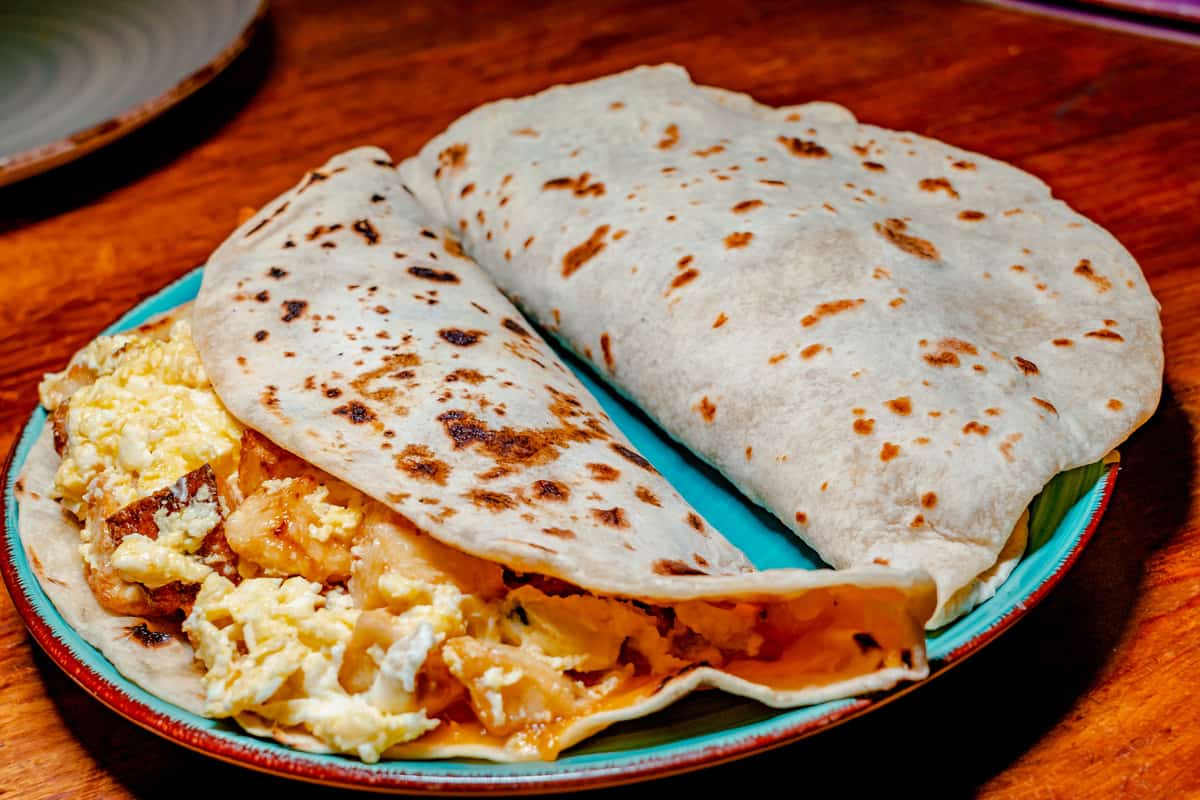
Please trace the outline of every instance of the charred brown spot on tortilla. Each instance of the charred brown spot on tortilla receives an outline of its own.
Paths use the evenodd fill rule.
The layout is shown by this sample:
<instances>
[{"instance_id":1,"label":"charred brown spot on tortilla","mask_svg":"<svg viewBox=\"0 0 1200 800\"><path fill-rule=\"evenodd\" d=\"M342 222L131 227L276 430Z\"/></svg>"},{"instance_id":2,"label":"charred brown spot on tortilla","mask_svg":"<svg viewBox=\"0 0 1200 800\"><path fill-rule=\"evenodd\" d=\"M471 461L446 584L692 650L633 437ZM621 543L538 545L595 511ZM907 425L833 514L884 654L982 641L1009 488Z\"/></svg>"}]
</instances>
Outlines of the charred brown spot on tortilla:
<instances>
[{"instance_id":1,"label":"charred brown spot on tortilla","mask_svg":"<svg viewBox=\"0 0 1200 800\"><path fill-rule=\"evenodd\" d=\"M674 146L679 140L680 136L677 124L672 123L666 126L663 133L663 137L656 146L660 149L668 149Z\"/></svg>"},{"instance_id":2,"label":"charred brown spot on tortilla","mask_svg":"<svg viewBox=\"0 0 1200 800\"><path fill-rule=\"evenodd\" d=\"M411 444L406 446L402 452L394 457L394 462L397 468L413 478L419 480L430 481L439 485L444 485L451 470L448 464L435 458L433 451L425 445Z\"/></svg>"},{"instance_id":3,"label":"charred brown spot on tortilla","mask_svg":"<svg viewBox=\"0 0 1200 800\"><path fill-rule=\"evenodd\" d=\"M334 233L343 228L343 224L336 223L328 226L322 224L315 226L305 237L307 241L313 241L320 237L330 233Z\"/></svg>"},{"instance_id":4,"label":"charred brown spot on tortilla","mask_svg":"<svg viewBox=\"0 0 1200 800\"><path fill-rule=\"evenodd\" d=\"M467 259L468 258L461 244L458 240L447 234L443 239L443 249L450 255L457 258ZM431 255L436 261L436 253Z\"/></svg>"},{"instance_id":5,"label":"charred brown spot on tortilla","mask_svg":"<svg viewBox=\"0 0 1200 800\"><path fill-rule=\"evenodd\" d=\"M1034 375L1039 374L1039 370L1036 364L1029 360L1019 356L1014 356L1014 361L1021 372L1027 375Z\"/></svg>"},{"instance_id":6,"label":"charred brown spot on tortilla","mask_svg":"<svg viewBox=\"0 0 1200 800\"><path fill-rule=\"evenodd\" d=\"M908 396L903 396L891 400L885 401L884 405L894 413L903 416L911 415L912 409L911 398Z\"/></svg>"},{"instance_id":7,"label":"charred brown spot on tortilla","mask_svg":"<svg viewBox=\"0 0 1200 800\"><path fill-rule=\"evenodd\" d=\"M702 150L693 151L693 155L700 157L706 157L724 152L724 146L718 144Z\"/></svg>"},{"instance_id":8,"label":"charred brown spot on tortilla","mask_svg":"<svg viewBox=\"0 0 1200 800\"><path fill-rule=\"evenodd\" d=\"M884 442L881 449L879 457L881 461L887 462L899 455L901 449L900 446L889 442Z\"/></svg>"},{"instance_id":9,"label":"charred brown spot on tortilla","mask_svg":"<svg viewBox=\"0 0 1200 800\"><path fill-rule=\"evenodd\" d=\"M472 369L458 369L446 375L445 382L453 382L462 381L473 385L477 385L483 382L487 376L476 370Z\"/></svg>"},{"instance_id":10,"label":"charred brown spot on tortilla","mask_svg":"<svg viewBox=\"0 0 1200 800\"><path fill-rule=\"evenodd\" d=\"M487 509L494 512L499 512L517 507L517 501L512 497L506 494L479 489L475 489L469 493L468 498L478 507Z\"/></svg>"},{"instance_id":11,"label":"charred brown spot on tortilla","mask_svg":"<svg viewBox=\"0 0 1200 800\"><path fill-rule=\"evenodd\" d=\"M461 347L466 347L476 344L480 338L486 336L486 332L478 330L465 331L457 328L448 328L439 330L439 336L444 340L453 345Z\"/></svg>"},{"instance_id":12,"label":"charred brown spot on tortilla","mask_svg":"<svg viewBox=\"0 0 1200 800\"><path fill-rule=\"evenodd\" d=\"M569 529L554 527L541 528L543 533L550 536L563 539L572 539L576 538L575 532Z\"/></svg>"},{"instance_id":13,"label":"charred brown spot on tortilla","mask_svg":"<svg viewBox=\"0 0 1200 800\"><path fill-rule=\"evenodd\" d=\"M675 267L680 270L685 270L694 261L694 256L689 254L680 258Z\"/></svg>"},{"instance_id":14,"label":"charred brown spot on tortilla","mask_svg":"<svg viewBox=\"0 0 1200 800\"><path fill-rule=\"evenodd\" d=\"M256 342L261 342L268 338L268 331L264 330L259 330L255 332L253 337Z\"/></svg>"},{"instance_id":15,"label":"charred brown spot on tortilla","mask_svg":"<svg viewBox=\"0 0 1200 800\"><path fill-rule=\"evenodd\" d=\"M731 207L731 212L740 214L748 212L763 205L763 201L758 199L753 199L740 202Z\"/></svg>"},{"instance_id":16,"label":"charred brown spot on tortilla","mask_svg":"<svg viewBox=\"0 0 1200 800\"><path fill-rule=\"evenodd\" d=\"M657 496L648 488L642 485L636 486L635 495L640 501L656 507L661 507L661 502Z\"/></svg>"},{"instance_id":17,"label":"charred brown spot on tortilla","mask_svg":"<svg viewBox=\"0 0 1200 800\"><path fill-rule=\"evenodd\" d=\"M795 514L795 519L797 523L803 525L807 524L808 519L807 514L801 511L797 511Z\"/></svg>"},{"instance_id":18,"label":"charred brown spot on tortilla","mask_svg":"<svg viewBox=\"0 0 1200 800\"><path fill-rule=\"evenodd\" d=\"M1114 398L1110 398L1106 404L1107 408L1113 411L1120 411L1125 405L1118 399Z\"/></svg>"},{"instance_id":19,"label":"charred brown spot on tortilla","mask_svg":"<svg viewBox=\"0 0 1200 800\"><path fill-rule=\"evenodd\" d=\"M530 332L513 319L507 317L502 320L502 326L521 337L526 338L530 338Z\"/></svg>"},{"instance_id":20,"label":"charred brown spot on tortilla","mask_svg":"<svg viewBox=\"0 0 1200 800\"><path fill-rule=\"evenodd\" d=\"M1031 398L1035 404L1047 411L1057 416L1058 412L1055 406L1046 400L1035 396Z\"/></svg>"},{"instance_id":21,"label":"charred brown spot on tortilla","mask_svg":"<svg viewBox=\"0 0 1200 800\"><path fill-rule=\"evenodd\" d=\"M608 233L610 226L606 224L597 227L587 240L577 245L566 253L563 259L562 274L564 278L569 277L595 256L604 250L607 246L603 239Z\"/></svg>"},{"instance_id":22,"label":"charred brown spot on tortilla","mask_svg":"<svg viewBox=\"0 0 1200 800\"><path fill-rule=\"evenodd\" d=\"M440 177L444 170L448 169L452 171L455 171L465 166L468 153L468 146L464 143L456 143L442 150L438 155L439 166L435 172L435 177Z\"/></svg>"},{"instance_id":23,"label":"charred brown spot on tortilla","mask_svg":"<svg viewBox=\"0 0 1200 800\"><path fill-rule=\"evenodd\" d=\"M699 270L695 268L690 268L676 275L669 285L668 289L664 294L668 295L674 290L686 285L699 276Z\"/></svg>"},{"instance_id":24,"label":"charred brown spot on tortilla","mask_svg":"<svg viewBox=\"0 0 1200 800\"><path fill-rule=\"evenodd\" d=\"M269 292L267 290L263 290L254 295L255 300L261 303L269 302L270 298Z\"/></svg>"},{"instance_id":25,"label":"charred brown spot on tortilla","mask_svg":"<svg viewBox=\"0 0 1200 800\"><path fill-rule=\"evenodd\" d=\"M341 396L342 390L335 387L327 388L324 393L327 398L334 399Z\"/></svg>"},{"instance_id":26,"label":"charred brown spot on tortilla","mask_svg":"<svg viewBox=\"0 0 1200 800\"><path fill-rule=\"evenodd\" d=\"M712 325L713 329L719 328L725 324L728 320L728 316L724 312L720 312L717 317L714 321Z\"/></svg>"},{"instance_id":27,"label":"charred brown spot on tortilla","mask_svg":"<svg viewBox=\"0 0 1200 800\"><path fill-rule=\"evenodd\" d=\"M590 472L592 479L603 482L611 482L617 480L620 475L620 471L614 467L601 463L588 463L586 465Z\"/></svg>"},{"instance_id":28,"label":"charred brown spot on tortilla","mask_svg":"<svg viewBox=\"0 0 1200 800\"><path fill-rule=\"evenodd\" d=\"M815 141L803 140L796 137L787 137L782 135L777 137L777 142L784 146L792 156L804 158L829 158L829 152L822 146Z\"/></svg>"},{"instance_id":29,"label":"charred brown spot on tortilla","mask_svg":"<svg viewBox=\"0 0 1200 800\"><path fill-rule=\"evenodd\" d=\"M150 629L146 622L141 622L125 628L127 637L148 648L154 648L159 647L169 642L174 638L172 633Z\"/></svg>"},{"instance_id":30,"label":"charred brown spot on tortilla","mask_svg":"<svg viewBox=\"0 0 1200 800\"><path fill-rule=\"evenodd\" d=\"M532 485L532 489L534 498L540 500L554 502L564 502L570 497L570 490L566 485L560 482L552 480L537 480Z\"/></svg>"},{"instance_id":31,"label":"charred brown spot on tortilla","mask_svg":"<svg viewBox=\"0 0 1200 800\"><path fill-rule=\"evenodd\" d=\"M873 418L859 418L854 420L852 427L855 433L862 435L869 435L873 433L875 421Z\"/></svg>"},{"instance_id":32,"label":"charred brown spot on tortilla","mask_svg":"<svg viewBox=\"0 0 1200 800\"><path fill-rule=\"evenodd\" d=\"M607 509L594 508L589 510L592 517L602 524L611 527L621 529L628 528L629 524L625 516L624 510L618 506Z\"/></svg>"},{"instance_id":33,"label":"charred brown spot on tortilla","mask_svg":"<svg viewBox=\"0 0 1200 800\"><path fill-rule=\"evenodd\" d=\"M653 466L646 459L636 452L622 444L615 442L610 445L611 449L632 463L650 472L656 472Z\"/></svg>"},{"instance_id":34,"label":"charred brown spot on tortilla","mask_svg":"<svg viewBox=\"0 0 1200 800\"><path fill-rule=\"evenodd\" d=\"M912 528L922 528L925 524L925 517L921 514L916 514L908 525Z\"/></svg>"},{"instance_id":35,"label":"charred brown spot on tortilla","mask_svg":"<svg viewBox=\"0 0 1200 800\"><path fill-rule=\"evenodd\" d=\"M925 178L921 180L918 185L922 191L934 193L939 191L944 192L953 199L958 199L959 195L949 180L943 177L936 178Z\"/></svg>"},{"instance_id":36,"label":"charred brown spot on tortilla","mask_svg":"<svg viewBox=\"0 0 1200 800\"><path fill-rule=\"evenodd\" d=\"M872 161L863 161L862 166L867 169L873 171L886 171L885 165L881 163Z\"/></svg>"},{"instance_id":37,"label":"charred brown spot on tortilla","mask_svg":"<svg viewBox=\"0 0 1200 800\"><path fill-rule=\"evenodd\" d=\"M436 282L449 283L459 283L460 279L455 273L448 271L437 270L425 267L416 266L408 267L408 272L415 277Z\"/></svg>"},{"instance_id":38,"label":"charred brown spot on tortilla","mask_svg":"<svg viewBox=\"0 0 1200 800\"><path fill-rule=\"evenodd\" d=\"M309 174L308 178L298 191L298 195L314 184L326 180L333 175L344 171L346 167L340 167L330 171L328 174L317 171L314 171Z\"/></svg>"},{"instance_id":39,"label":"charred brown spot on tortilla","mask_svg":"<svg viewBox=\"0 0 1200 800\"><path fill-rule=\"evenodd\" d=\"M362 404L356 401L351 402L334 409L333 413L337 415L345 417L348 421L354 424L361 424L367 422L374 421L376 417L375 413Z\"/></svg>"},{"instance_id":40,"label":"charred brown spot on tortilla","mask_svg":"<svg viewBox=\"0 0 1200 800\"><path fill-rule=\"evenodd\" d=\"M1093 284L1097 289L1098 293L1104 293L1108 291L1112 288L1112 283L1110 279L1097 273L1088 259L1082 259L1074 269L1074 274L1082 276Z\"/></svg>"},{"instance_id":41,"label":"charred brown spot on tortilla","mask_svg":"<svg viewBox=\"0 0 1200 800\"><path fill-rule=\"evenodd\" d=\"M864 298L845 299L818 304L811 313L801 319L801 326L810 327L818 323L821 319L841 313L858 307L866 303Z\"/></svg>"},{"instance_id":42,"label":"charred brown spot on tortilla","mask_svg":"<svg viewBox=\"0 0 1200 800\"><path fill-rule=\"evenodd\" d=\"M956 353L949 351L943 351L938 353L927 353L922 356L925 361L931 365L936 367L951 366L959 367L960 361Z\"/></svg>"},{"instance_id":43,"label":"charred brown spot on tortilla","mask_svg":"<svg viewBox=\"0 0 1200 800\"><path fill-rule=\"evenodd\" d=\"M1123 342L1124 339L1122 335L1115 331L1104 329L1100 329L1084 333L1083 336L1088 337Z\"/></svg>"},{"instance_id":44,"label":"charred brown spot on tortilla","mask_svg":"<svg viewBox=\"0 0 1200 800\"><path fill-rule=\"evenodd\" d=\"M982 424L976 421L972 420L966 423L961 432L966 435L973 434L981 436L985 436L990 432L990 428L987 424Z\"/></svg>"},{"instance_id":45,"label":"charred brown spot on tortilla","mask_svg":"<svg viewBox=\"0 0 1200 800\"><path fill-rule=\"evenodd\" d=\"M707 396L703 396L697 404L693 408L704 420L708 425L714 422L717 411L717 407Z\"/></svg>"},{"instance_id":46,"label":"charred brown spot on tortilla","mask_svg":"<svg viewBox=\"0 0 1200 800\"><path fill-rule=\"evenodd\" d=\"M810 360L818 354L824 349L824 345L818 343L807 346L800 351L801 357L806 360Z\"/></svg>"},{"instance_id":47,"label":"charred brown spot on tortilla","mask_svg":"<svg viewBox=\"0 0 1200 800\"><path fill-rule=\"evenodd\" d=\"M609 372L615 372L615 362L612 354L611 343L611 336L606 332L600 336L600 344L604 362Z\"/></svg>"},{"instance_id":48,"label":"charred brown spot on tortilla","mask_svg":"<svg viewBox=\"0 0 1200 800\"><path fill-rule=\"evenodd\" d=\"M270 267L265 275L273 279L279 280L285 277L289 274L287 270L277 266Z\"/></svg>"},{"instance_id":49,"label":"charred brown spot on tortilla","mask_svg":"<svg viewBox=\"0 0 1200 800\"><path fill-rule=\"evenodd\" d=\"M281 305L283 312L281 319L284 322L290 322L298 318L304 314L308 305L307 301L299 300L285 300Z\"/></svg>"},{"instance_id":50,"label":"charred brown spot on tortilla","mask_svg":"<svg viewBox=\"0 0 1200 800\"><path fill-rule=\"evenodd\" d=\"M706 575L704 571L679 560L661 559L653 562L652 569L656 574L666 576Z\"/></svg>"},{"instance_id":51,"label":"charred brown spot on tortilla","mask_svg":"<svg viewBox=\"0 0 1200 800\"><path fill-rule=\"evenodd\" d=\"M278 407L279 401L277 396L278 386L271 384L266 386L260 397L260 401L262 405L270 409Z\"/></svg>"},{"instance_id":52,"label":"charred brown spot on tortilla","mask_svg":"<svg viewBox=\"0 0 1200 800\"><path fill-rule=\"evenodd\" d=\"M860 650L864 654L872 650L882 649L876 639L870 633L861 632L854 633L852 637L854 641L858 646Z\"/></svg>"},{"instance_id":53,"label":"charred brown spot on tortilla","mask_svg":"<svg viewBox=\"0 0 1200 800\"><path fill-rule=\"evenodd\" d=\"M727 249L734 249L746 247L753 238L753 234L749 232L733 232L726 236L724 240L724 244Z\"/></svg>"},{"instance_id":54,"label":"charred brown spot on tortilla","mask_svg":"<svg viewBox=\"0 0 1200 800\"><path fill-rule=\"evenodd\" d=\"M958 215L958 219L964 221L979 221L986 218L986 214L976 210L963 210Z\"/></svg>"},{"instance_id":55,"label":"charred brown spot on tortilla","mask_svg":"<svg viewBox=\"0 0 1200 800\"><path fill-rule=\"evenodd\" d=\"M706 526L702 518L694 512L688 512L686 519L688 525L698 532L702 533L706 533Z\"/></svg>"},{"instance_id":56,"label":"charred brown spot on tortilla","mask_svg":"<svg viewBox=\"0 0 1200 800\"><path fill-rule=\"evenodd\" d=\"M589 172L584 172L575 178L565 177L549 180L543 184L543 190L570 190L575 197L600 196L605 195L605 185L601 182L590 182L591 177Z\"/></svg>"},{"instance_id":57,"label":"charred brown spot on tortilla","mask_svg":"<svg viewBox=\"0 0 1200 800\"><path fill-rule=\"evenodd\" d=\"M511 474L515 471L513 468L503 465L499 465L481 473L477 473L476 477L484 481L494 480Z\"/></svg>"},{"instance_id":58,"label":"charred brown spot on tortilla","mask_svg":"<svg viewBox=\"0 0 1200 800\"><path fill-rule=\"evenodd\" d=\"M873 224L876 231L899 249L924 260L936 260L940 257L937 248L928 240L905 233L907 225L903 220L890 218L882 222Z\"/></svg>"},{"instance_id":59,"label":"charred brown spot on tortilla","mask_svg":"<svg viewBox=\"0 0 1200 800\"><path fill-rule=\"evenodd\" d=\"M773 355L768 358L768 363L772 365L776 364L782 361L787 358L787 352L779 353Z\"/></svg>"},{"instance_id":60,"label":"charred brown spot on tortilla","mask_svg":"<svg viewBox=\"0 0 1200 800\"><path fill-rule=\"evenodd\" d=\"M975 170L976 167L974 163L966 160L956 160L951 165L953 168L966 171Z\"/></svg>"},{"instance_id":61,"label":"charred brown spot on tortilla","mask_svg":"<svg viewBox=\"0 0 1200 800\"><path fill-rule=\"evenodd\" d=\"M352 227L353 231L363 238L369 245L376 245L379 240L379 234L370 221L366 219L361 219L354 222Z\"/></svg>"},{"instance_id":62,"label":"charred brown spot on tortilla","mask_svg":"<svg viewBox=\"0 0 1200 800\"><path fill-rule=\"evenodd\" d=\"M921 496L921 504L924 508L929 509L936 507L938 500L937 494L933 492L928 492Z\"/></svg>"},{"instance_id":63,"label":"charred brown spot on tortilla","mask_svg":"<svg viewBox=\"0 0 1200 800\"><path fill-rule=\"evenodd\" d=\"M978 349L972 344L963 340L955 338L943 338L937 342L936 347L943 350L971 355L978 355Z\"/></svg>"},{"instance_id":64,"label":"charred brown spot on tortilla","mask_svg":"<svg viewBox=\"0 0 1200 800\"><path fill-rule=\"evenodd\" d=\"M474 447L498 463L530 466L548 463L558 458L561 449L566 449L573 442L585 442L607 437L602 424L597 418L578 409L578 400L573 406L569 401L575 398L560 393L549 408L560 419L561 427L539 429L506 427L495 430L469 412L460 410L447 411L437 417L454 444L455 449ZM575 419L583 417L583 426L575 425Z\"/></svg>"}]
</instances>

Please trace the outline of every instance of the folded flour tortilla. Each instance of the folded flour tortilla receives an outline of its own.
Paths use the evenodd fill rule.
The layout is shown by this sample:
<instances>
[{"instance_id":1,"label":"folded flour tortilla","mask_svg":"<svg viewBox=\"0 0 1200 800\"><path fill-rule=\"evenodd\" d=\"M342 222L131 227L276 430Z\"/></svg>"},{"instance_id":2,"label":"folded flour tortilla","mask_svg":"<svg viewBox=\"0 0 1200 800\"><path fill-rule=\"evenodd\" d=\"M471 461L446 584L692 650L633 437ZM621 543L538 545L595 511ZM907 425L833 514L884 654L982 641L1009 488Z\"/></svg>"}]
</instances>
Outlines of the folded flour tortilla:
<instances>
[{"instance_id":1,"label":"folded flour tortilla","mask_svg":"<svg viewBox=\"0 0 1200 800\"><path fill-rule=\"evenodd\" d=\"M782 707L882 689L927 674L922 627L933 607L933 585L923 573L870 567L850 572L783 570L756 573L743 554L699 517L618 431L595 401L453 239L425 223L386 152L363 147L332 159L241 227L213 254L191 314L191 331L207 375L225 407L240 423L387 507L424 536L520 574L556 579L568 596L578 591L666 608L761 609L763 624L786 621L786 636L760 657L731 657L718 666L695 663L682 671L635 680L584 713L509 736L482 736L477 727L452 720L388 752L389 757L478 757L502 760L545 758L616 721L643 716L706 684ZM203 706L202 671L191 664L188 645L177 638L151 650L131 632L140 621L108 612L90 595L78 557L78 525L49 498L56 458L48 430L29 457L21 489L21 535L44 587L68 621L128 675L153 692L193 710ZM305 749L326 750L326 744L305 731L243 714L237 720L248 729ZM499 689L520 678L518 673L498 672Z\"/></svg>"},{"instance_id":2,"label":"folded flour tortilla","mask_svg":"<svg viewBox=\"0 0 1200 800\"><path fill-rule=\"evenodd\" d=\"M1111 235L1051 196L1041 181L1009 165L926 138L858 123L844 107L822 103L772 109L742 95L693 84L683 69L666 66L646 68L480 107L458 120L401 167L408 187L525 312L588 359L600 374L839 568L874 563L925 568L935 577L940 602L931 627L950 620L992 594L1022 554L1024 530L1018 521L1033 498L1056 473L1101 459L1153 413L1160 395L1163 361L1158 307L1136 262Z\"/></svg>"}]
</instances>

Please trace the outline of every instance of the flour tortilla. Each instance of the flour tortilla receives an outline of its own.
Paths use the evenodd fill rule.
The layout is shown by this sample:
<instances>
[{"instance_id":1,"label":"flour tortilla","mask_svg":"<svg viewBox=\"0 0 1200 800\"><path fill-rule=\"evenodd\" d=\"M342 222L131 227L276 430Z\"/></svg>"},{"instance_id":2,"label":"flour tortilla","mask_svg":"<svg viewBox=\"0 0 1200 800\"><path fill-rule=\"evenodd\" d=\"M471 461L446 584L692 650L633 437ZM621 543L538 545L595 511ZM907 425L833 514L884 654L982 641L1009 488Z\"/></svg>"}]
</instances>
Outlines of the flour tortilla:
<instances>
[{"instance_id":1,"label":"flour tortilla","mask_svg":"<svg viewBox=\"0 0 1200 800\"><path fill-rule=\"evenodd\" d=\"M401 167L407 185L439 221L459 231L465 248L527 314L590 360L600 374L839 568L876 562L927 569L938 585L939 608L929 625L941 625L990 595L1020 557L1013 538L1021 513L1056 473L1100 460L1154 412L1161 390L1163 358L1158 307L1135 260L1111 235L1054 198L1040 180L1009 165L923 137L858 123L848 110L826 102L771 109L745 96L694 84L679 66L645 68L478 108L454 123Z\"/></svg>"},{"instance_id":2,"label":"flour tortilla","mask_svg":"<svg viewBox=\"0 0 1200 800\"><path fill-rule=\"evenodd\" d=\"M48 423L30 450L15 491L19 507L19 534L32 570L44 591L68 625L105 656L122 675L166 701L195 714L201 714L204 706L203 667L195 661L191 645L180 636L171 636L151 646L141 643L135 633L137 626L147 624L145 619L115 614L103 608L96 599L84 576L80 547L80 526L50 495L59 458L53 447L52 431Z\"/></svg>"},{"instance_id":3,"label":"flour tortilla","mask_svg":"<svg viewBox=\"0 0 1200 800\"><path fill-rule=\"evenodd\" d=\"M453 241L426 225L385 152L365 147L334 158L237 230L211 258L191 318L192 334L215 390L239 421L390 507L443 543L521 571L556 577L598 593L665 605L696 599L798 604L816 620L800 641L807 660L796 674L764 682L703 666L667 680L628 703L578 720L559 737L566 747L618 720L644 716L700 686L714 686L784 708L887 688L928 674L922 624L934 608L933 584L924 573L871 567L849 572L786 570L755 572L743 554L702 520L620 433L585 389ZM39 569L39 578L64 615L128 677L181 705L200 693L200 671L178 663L188 647L180 641L147 654L144 645L120 634L130 624L97 608L77 564L55 575ZM28 461L20 527L25 546L43 562L78 559L77 525L46 504L56 457L45 434ZM505 761L528 756L491 744L448 742L432 737L399 747L390 756L431 758L467 756ZM304 749L323 749L310 735L278 729L247 715L238 719L247 729ZM155 665L158 652L170 652L172 660Z\"/></svg>"}]
</instances>

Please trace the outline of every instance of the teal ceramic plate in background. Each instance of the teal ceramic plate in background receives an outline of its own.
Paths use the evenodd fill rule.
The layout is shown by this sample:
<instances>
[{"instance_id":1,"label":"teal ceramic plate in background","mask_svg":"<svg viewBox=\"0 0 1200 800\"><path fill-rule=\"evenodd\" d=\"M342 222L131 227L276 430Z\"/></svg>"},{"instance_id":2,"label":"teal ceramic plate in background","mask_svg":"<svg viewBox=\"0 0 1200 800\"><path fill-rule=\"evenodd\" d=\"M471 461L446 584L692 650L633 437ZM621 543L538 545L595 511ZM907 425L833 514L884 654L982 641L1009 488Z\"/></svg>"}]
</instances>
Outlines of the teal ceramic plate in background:
<instances>
[{"instance_id":1,"label":"teal ceramic plate in background","mask_svg":"<svg viewBox=\"0 0 1200 800\"><path fill-rule=\"evenodd\" d=\"M213 78L243 50L266 10L266 0L3 0L0 4L0 186L70 161L126 134L178 103Z\"/></svg>"},{"instance_id":2,"label":"teal ceramic plate in background","mask_svg":"<svg viewBox=\"0 0 1200 800\"><path fill-rule=\"evenodd\" d=\"M921 683L883 693L790 710L771 709L749 700L713 691L694 694L659 713L612 727L548 763L496 764L469 760L393 761L369 765L341 756L307 754L249 736L231 723L196 716L162 701L122 677L100 653L76 634L65 622L43 592L19 543L14 484L32 445L45 425L47 415L39 408L28 422L6 465L3 500L4 538L0 553L0 571L17 608L38 644L85 690L133 722L196 751L251 768L319 783L406 792L509 792L563 790L609 785L671 774L744 756L799 739L870 710ZM1026 613L1061 578L1094 531L1113 488L1116 464L1079 469L1057 477L1034 503L1030 539L1039 545L1027 553L997 595L954 623L928 635L928 649L934 676L981 647ZM671 441L603 385L575 359L563 355L619 427L698 510L761 567L822 567L818 558L770 515L745 500L718 475ZM194 297L201 283L201 270L195 270L133 309L105 332L111 333L133 327Z\"/></svg>"}]
</instances>

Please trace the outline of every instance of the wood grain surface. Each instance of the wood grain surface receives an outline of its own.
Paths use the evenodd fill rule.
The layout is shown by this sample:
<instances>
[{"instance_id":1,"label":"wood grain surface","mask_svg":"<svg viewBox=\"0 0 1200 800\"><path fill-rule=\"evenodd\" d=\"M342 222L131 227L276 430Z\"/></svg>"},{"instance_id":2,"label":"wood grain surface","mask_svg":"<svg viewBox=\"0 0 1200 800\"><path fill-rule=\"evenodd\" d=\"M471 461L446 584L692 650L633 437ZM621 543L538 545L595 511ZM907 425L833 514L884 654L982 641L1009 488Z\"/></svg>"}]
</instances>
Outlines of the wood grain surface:
<instances>
[{"instance_id":1,"label":"wood grain surface","mask_svg":"<svg viewBox=\"0 0 1200 800\"><path fill-rule=\"evenodd\" d=\"M1015 629L955 670L865 718L780 750L722 767L607 793L620 797L695 793L720 785L758 793L839 789L851 796L906 796L918 787L935 796L978 795L991 798L1200 797L1200 517L1194 493L1200 395L1200 50L971 4L931 3L688 4L601 0L450 7L434 2L275 0L269 21L231 69L189 101L126 140L60 170L0 191L0 442L5 451L34 404L36 382L132 304L197 264L230 232L242 207L258 207L336 151L373 142L402 158L463 112L482 102L646 63L679 61L700 81L747 92L772 105L826 99L848 105L863 121L926 134L1015 163L1043 177L1062 198L1115 233L1139 260L1164 308L1168 382L1158 414L1125 446L1121 480L1100 531L1063 583ZM208 760L146 733L92 701L32 645L7 596L0 592L0 794L20 798L174 797L225 792L305 798L340 794L271 778Z\"/></svg>"}]
</instances>

